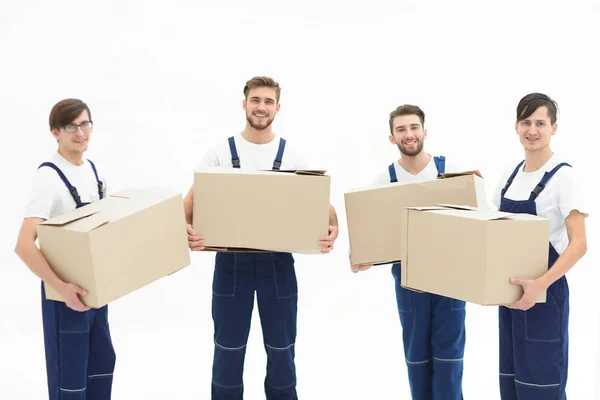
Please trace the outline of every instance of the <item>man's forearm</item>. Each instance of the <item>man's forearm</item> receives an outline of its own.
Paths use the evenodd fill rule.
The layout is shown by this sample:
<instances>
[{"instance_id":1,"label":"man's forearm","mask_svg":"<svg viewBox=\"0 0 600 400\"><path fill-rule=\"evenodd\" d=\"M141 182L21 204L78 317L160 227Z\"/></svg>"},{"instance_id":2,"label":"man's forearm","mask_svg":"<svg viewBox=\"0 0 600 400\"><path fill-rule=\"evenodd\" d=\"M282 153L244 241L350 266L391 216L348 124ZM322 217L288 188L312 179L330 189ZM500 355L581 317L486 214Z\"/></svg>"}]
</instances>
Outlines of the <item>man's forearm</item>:
<instances>
[{"instance_id":1,"label":"man's forearm","mask_svg":"<svg viewBox=\"0 0 600 400\"><path fill-rule=\"evenodd\" d=\"M55 289L58 289L65 284L58 276L50 266L42 253L34 243L19 243L15 250L17 254L25 264L37 277L46 282Z\"/></svg>"},{"instance_id":2,"label":"man's forearm","mask_svg":"<svg viewBox=\"0 0 600 400\"><path fill-rule=\"evenodd\" d=\"M329 222L330 226L333 226L338 227L338 220L336 211L332 204L329 204Z\"/></svg>"}]
</instances>

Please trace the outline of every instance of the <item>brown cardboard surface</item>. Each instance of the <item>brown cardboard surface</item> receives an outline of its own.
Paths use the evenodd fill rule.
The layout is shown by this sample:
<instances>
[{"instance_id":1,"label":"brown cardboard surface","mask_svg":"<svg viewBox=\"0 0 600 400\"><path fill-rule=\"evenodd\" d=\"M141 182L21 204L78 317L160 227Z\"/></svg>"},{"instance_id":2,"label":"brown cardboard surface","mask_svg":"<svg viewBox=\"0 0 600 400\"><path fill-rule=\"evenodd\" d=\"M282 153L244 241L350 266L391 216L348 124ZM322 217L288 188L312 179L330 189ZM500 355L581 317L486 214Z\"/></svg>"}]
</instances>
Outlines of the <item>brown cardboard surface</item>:
<instances>
[{"instance_id":1,"label":"brown cardboard surface","mask_svg":"<svg viewBox=\"0 0 600 400\"><path fill-rule=\"evenodd\" d=\"M415 206L434 206L439 203L459 204L476 207L480 207L486 203L486 199L484 183L478 171L468 171L463 173L451 174L445 174L440 178L433 180L411 183L393 183L382 185L372 185L345 193L346 216L351 250L351 261L352 265L371 264L387 264L400 261L400 240L402 236L401 223L404 207Z\"/></svg>"},{"instance_id":2,"label":"brown cardboard surface","mask_svg":"<svg viewBox=\"0 0 600 400\"><path fill-rule=\"evenodd\" d=\"M401 285L405 287L484 305L506 305L517 301L522 295L522 287L509 283L509 278L534 279L544 274L548 267L549 233L549 222L541 217L525 214L514 214L483 209L479 210L457 206L449 208L440 207L424 208L405 208L402 228L404 232L401 245L402 259ZM547 293L543 293L536 302L545 302Z\"/></svg>"},{"instance_id":3,"label":"brown cardboard surface","mask_svg":"<svg viewBox=\"0 0 600 400\"><path fill-rule=\"evenodd\" d=\"M38 233L40 249L53 269L64 281L73 283L87 290L89 295L82 296L82 301L90 307L99 308L127 294L189 265L190 259L187 243L186 225L181 194L161 188L137 188L121 191L86 206L44 222L38 226ZM65 301L55 289L46 283L46 295L48 299Z\"/></svg>"},{"instance_id":4,"label":"brown cardboard surface","mask_svg":"<svg viewBox=\"0 0 600 400\"><path fill-rule=\"evenodd\" d=\"M239 169L215 167L195 171L193 199L193 227L198 234L204 236L206 249L215 251L254 252L264 251L315 254L320 254L319 238L328 235L329 215L330 176L324 175L325 171L316 170L274 171L254 171Z\"/></svg>"}]
</instances>

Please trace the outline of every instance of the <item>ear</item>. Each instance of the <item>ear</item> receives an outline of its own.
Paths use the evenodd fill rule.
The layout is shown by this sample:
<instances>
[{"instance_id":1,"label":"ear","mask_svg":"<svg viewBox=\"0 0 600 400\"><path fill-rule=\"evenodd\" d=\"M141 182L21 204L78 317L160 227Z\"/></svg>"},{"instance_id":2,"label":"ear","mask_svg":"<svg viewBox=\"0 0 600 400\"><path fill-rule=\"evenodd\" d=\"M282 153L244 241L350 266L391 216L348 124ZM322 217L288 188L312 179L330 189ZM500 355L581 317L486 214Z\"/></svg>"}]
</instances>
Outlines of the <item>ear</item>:
<instances>
[{"instance_id":1,"label":"ear","mask_svg":"<svg viewBox=\"0 0 600 400\"><path fill-rule=\"evenodd\" d=\"M243 109L246 110L247 108L247 102L244 98L242 105L243 105Z\"/></svg>"},{"instance_id":2,"label":"ear","mask_svg":"<svg viewBox=\"0 0 600 400\"><path fill-rule=\"evenodd\" d=\"M278 113L280 110L280 103L277 103L275 112Z\"/></svg>"},{"instance_id":3,"label":"ear","mask_svg":"<svg viewBox=\"0 0 600 400\"><path fill-rule=\"evenodd\" d=\"M552 129L551 134L552 136L556 134L557 128L557 124L556 122L552 125Z\"/></svg>"},{"instance_id":4,"label":"ear","mask_svg":"<svg viewBox=\"0 0 600 400\"><path fill-rule=\"evenodd\" d=\"M389 136L389 140L391 144L397 145L397 143L393 135L391 133Z\"/></svg>"},{"instance_id":5,"label":"ear","mask_svg":"<svg viewBox=\"0 0 600 400\"><path fill-rule=\"evenodd\" d=\"M51 133L56 140L60 139L59 138L59 130L55 128L50 129Z\"/></svg>"},{"instance_id":6,"label":"ear","mask_svg":"<svg viewBox=\"0 0 600 400\"><path fill-rule=\"evenodd\" d=\"M424 139L427 138L427 130L425 129L423 130L424 134L423 137Z\"/></svg>"}]
</instances>

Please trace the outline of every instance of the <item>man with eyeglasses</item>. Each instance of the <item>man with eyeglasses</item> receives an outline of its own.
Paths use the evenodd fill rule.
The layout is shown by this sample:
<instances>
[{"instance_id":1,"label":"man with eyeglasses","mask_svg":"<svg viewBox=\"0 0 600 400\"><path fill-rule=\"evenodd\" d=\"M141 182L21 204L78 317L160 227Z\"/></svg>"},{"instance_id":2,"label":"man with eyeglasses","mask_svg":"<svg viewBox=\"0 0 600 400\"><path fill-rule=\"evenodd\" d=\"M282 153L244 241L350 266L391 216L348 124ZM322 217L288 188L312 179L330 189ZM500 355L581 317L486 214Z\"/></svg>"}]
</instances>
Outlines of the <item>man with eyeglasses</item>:
<instances>
[{"instance_id":1,"label":"man with eyeglasses","mask_svg":"<svg viewBox=\"0 0 600 400\"><path fill-rule=\"evenodd\" d=\"M86 399L103 400L111 398L113 375L116 359L108 323L108 305L98 309L86 307L78 296L86 294L85 288L63 281L53 270L35 243L37 236L37 226L44 221L102 199L106 192L106 179L101 179L93 162L84 158L83 154L87 149L93 126L89 107L79 99L66 99L57 103L51 110L49 122L51 132L58 144L58 149L47 162L42 163L37 170L19 234L15 251L31 271L41 279L42 311L49 400L73 400ZM66 302L47 300L45 294L45 285L50 285L62 295Z\"/></svg>"}]
</instances>

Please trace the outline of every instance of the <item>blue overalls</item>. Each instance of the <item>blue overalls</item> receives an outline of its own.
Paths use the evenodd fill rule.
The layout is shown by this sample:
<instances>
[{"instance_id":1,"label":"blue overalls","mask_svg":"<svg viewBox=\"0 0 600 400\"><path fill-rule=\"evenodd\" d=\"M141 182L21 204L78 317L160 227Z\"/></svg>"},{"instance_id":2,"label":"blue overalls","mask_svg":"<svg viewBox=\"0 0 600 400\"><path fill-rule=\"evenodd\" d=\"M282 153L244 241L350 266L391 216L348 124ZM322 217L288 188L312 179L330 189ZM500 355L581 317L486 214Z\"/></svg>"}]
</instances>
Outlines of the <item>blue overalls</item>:
<instances>
[{"instance_id":1,"label":"blue overalls","mask_svg":"<svg viewBox=\"0 0 600 400\"><path fill-rule=\"evenodd\" d=\"M566 400L565 388L567 379L568 363L568 329L569 307L569 290L566 278L565 275L548 287L546 302L537 304L526 311L512 309L503 306L499 307L499 362L501 399L506 400ZM515 169L501 192L500 211L537 215L535 200L548 182L561 167L571 165L562 163L546 173L532 192L528 200L516 201L505 198L505 194L524 162L523 160ZM549 247L549 269L560 256L550 242Z\"/></svg>"},{"instance_id":2,"label":"blue overalls","mask_svg":"<svg viewBox=\"0 0 600 400\"><path fill-rule=\"evenodd\" d=\"M403 332L403 342L411 393L413 400L462 400L463 357L466 337L465 328L466 309L464 301L454 299L434 294L417 292L401 287L401 266L398 262L392 266L392 273L394 277L398 309ZM434 158L439 177L445 170L445 158L442 156ZM397 182L394 164L390 164L389 169L391 183Z\"/></svg>"},{"instance_id":3,"label":"blue overalls","mask_svg":"<svg viewBox=\"0 0 600 400\"><path fill-rule=\"evenodd\" d=\"M111 396L114 369L116 359L108 323L108 306L83 312L76 311L68 307L65 303L46 299L44 285L42 281L42 312L48 384L49 400L110 400ZM53 168L67 187L78 208L89 204L81 201L76 188L72 186L62 171L54 163L46 162L39 166ZM98 184L98 192L101 199L103 198L103 185L99 178L94 164L89 159Z\"/></svg>"},{"instance_id":4,"label":"blue overalls","mask_svg":"<svg viewBox=\"0 0 600 400\"><path fill-rule=\"evenodd\" d=\"M255 290L267 358L266 377L264 381L264 387L267 400L296 400L295 346L297 314L297 294L298 290L293 257L291 253L269 252L243 253L238 252L219 252L216 256L216 262L213 281L212 313L214 324L214 355L212 379L212 399L217 400L223 399L234 400L243 399L243 371L247 340L249 335ZM240 162L233 137L228 139L234 168L240 168ZM279 149L273 165L273 170L278 170L281 165L286 140L280 139Z\"/></svg>"}]
</instances>

